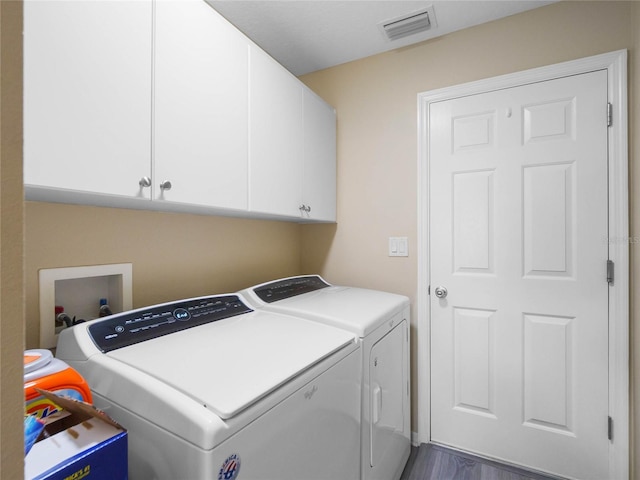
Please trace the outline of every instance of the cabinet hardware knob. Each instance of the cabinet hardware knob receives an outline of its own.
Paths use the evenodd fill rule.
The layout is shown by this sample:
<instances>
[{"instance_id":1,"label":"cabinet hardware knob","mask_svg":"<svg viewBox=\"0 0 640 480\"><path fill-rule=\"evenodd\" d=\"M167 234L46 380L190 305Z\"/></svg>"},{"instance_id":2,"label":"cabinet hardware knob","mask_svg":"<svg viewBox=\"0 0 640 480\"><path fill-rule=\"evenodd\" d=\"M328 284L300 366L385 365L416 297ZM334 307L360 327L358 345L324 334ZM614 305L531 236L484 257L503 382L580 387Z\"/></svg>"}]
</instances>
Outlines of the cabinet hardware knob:
<instances>
[{"instance_id":1,"label":"cabinet hardware knob","mask_svg":"<svg viewBox=\"0 0 640 480\"><path fill-rule=\"evenodd\" d=\"M166 180L160 184L160 188L162 191L169 190L172 188L172 185L170 181Z\"/></svg>"},{"instance_id":2,"label":"cabinet hardware knob","mask_svg":"<svg viewBox=\"0 0 640 480\"><path fill-rule=\"evenodd\" d=\"M139 184L141 188L151 187L151 178L147 176L143 176L139 181Z\"/></svg>"}]
</instances>

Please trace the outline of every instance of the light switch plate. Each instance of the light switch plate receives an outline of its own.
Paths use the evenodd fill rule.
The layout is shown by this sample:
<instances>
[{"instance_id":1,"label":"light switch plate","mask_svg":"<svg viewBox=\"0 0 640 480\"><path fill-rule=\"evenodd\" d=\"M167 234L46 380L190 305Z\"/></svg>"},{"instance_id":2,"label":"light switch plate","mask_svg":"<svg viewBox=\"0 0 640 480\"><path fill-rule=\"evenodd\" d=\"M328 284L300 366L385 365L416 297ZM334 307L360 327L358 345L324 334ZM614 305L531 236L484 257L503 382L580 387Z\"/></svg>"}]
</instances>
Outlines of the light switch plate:
<instances>
[{"instance_id":1,"label":"light switch plate","mask_svg":"<svg viewBox=\"0 0 640 480\"><path fill-rule=\"evenodd\" d=\"M408 237L389 237L389 256L394 257L408 257Z\"/></svg>"}]
</instances>

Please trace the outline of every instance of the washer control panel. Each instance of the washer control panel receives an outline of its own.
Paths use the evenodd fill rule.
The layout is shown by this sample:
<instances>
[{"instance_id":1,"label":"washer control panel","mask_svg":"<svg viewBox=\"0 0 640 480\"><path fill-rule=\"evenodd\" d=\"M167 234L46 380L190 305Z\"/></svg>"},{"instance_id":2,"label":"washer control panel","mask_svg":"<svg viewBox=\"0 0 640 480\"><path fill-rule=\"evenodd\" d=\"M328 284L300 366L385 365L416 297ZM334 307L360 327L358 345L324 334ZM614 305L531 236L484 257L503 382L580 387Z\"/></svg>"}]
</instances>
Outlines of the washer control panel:
<instances>
[{"instance_id":1,"label":"washer control panel","mask_svg":"<svg viewBox=\"0 0 640 480\"><path fill-rule=\"evenodd\" d=\"M282 280L270 283L256 288L254 292L261 300L267 303L272 303L278 301L331 286L325 282L318 276L301 276Z\"/></svg>"},{"instance_id":2,"label":"washer control panel","mask_svg":"<svg viewBox=\"0 0 640 480\"><path fill-rule=\"evenodd\" d=\"M235 295L225 295L199 298L154 306L114 315L89 322L88 331L91 338L98 348L104 353L155 338L187 329L247 313L253 311Z\"/></svg>"}]
</instances>

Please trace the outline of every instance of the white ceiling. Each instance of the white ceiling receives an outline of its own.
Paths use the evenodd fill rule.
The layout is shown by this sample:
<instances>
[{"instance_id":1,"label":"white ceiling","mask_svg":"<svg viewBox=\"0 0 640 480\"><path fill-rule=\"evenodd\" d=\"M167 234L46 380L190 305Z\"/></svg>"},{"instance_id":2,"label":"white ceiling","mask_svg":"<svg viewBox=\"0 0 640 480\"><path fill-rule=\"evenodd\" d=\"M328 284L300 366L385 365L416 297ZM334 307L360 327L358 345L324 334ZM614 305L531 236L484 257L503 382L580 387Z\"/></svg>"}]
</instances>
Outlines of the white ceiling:
<instances>
[{"instance_id":1,"label":"white ceiling","mask_svg":"<svg viewBox=\"0 0 640 480\"><path fill-rule=\"evenodd\" d=\"M434 1L400 0L206 0L209 4L295 75L300 75L420 42L455 31L546 5L557 0L438 0ZM378 26L382 22L423 9L432 5L436 17L431 19L432 26L428 31L391 42L385 39Z\"/></svg>"}]
</instances>

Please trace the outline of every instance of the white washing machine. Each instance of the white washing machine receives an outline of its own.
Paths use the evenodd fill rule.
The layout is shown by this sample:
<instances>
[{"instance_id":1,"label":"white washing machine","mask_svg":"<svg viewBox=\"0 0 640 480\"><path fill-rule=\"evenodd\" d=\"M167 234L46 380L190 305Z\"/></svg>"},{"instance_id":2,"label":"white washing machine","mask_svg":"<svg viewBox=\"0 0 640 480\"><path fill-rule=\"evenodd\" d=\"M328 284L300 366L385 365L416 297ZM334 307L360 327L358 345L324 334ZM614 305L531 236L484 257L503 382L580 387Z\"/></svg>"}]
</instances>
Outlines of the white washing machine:
<instances>
[{"instance_id":1,"label":"white washing machine","mask_svg":"<svg viewBox=\"0 0 640 480\"><path fill-rule=\"evenodd\" d=\"M217 295L163 304L114 315L75 326L60 333L56 355L81 373L91 387L95 404L129 430L129 471L131 479L201 480L205 479L244 480L359 479L360 403L359 384L354 380L362 374L357 337L346 330L263 310L253 311L239 295Z\"/></svg>"},{"instance_id":2,"label":"white washing machine","mask_svg":"<svg viewBox=\"0 0 640 480\"><path fill-rule=\"evenodd\" d=\"M410 375L409 352L410 303L407 297L390 293L366 289L331 285L316 274L283 279L255 286L240 292L256 309L290 314L324 324L346 329L357 335L361 346L362 370L362 426L361 479L366 480L386 480L399 479L409 456L411 447L410 416Z\"/></svg>"}]
</instances>

